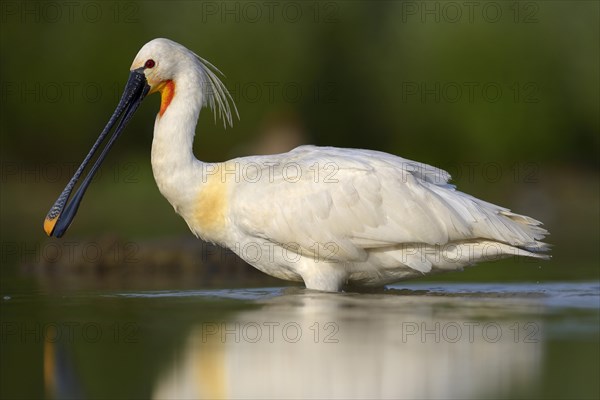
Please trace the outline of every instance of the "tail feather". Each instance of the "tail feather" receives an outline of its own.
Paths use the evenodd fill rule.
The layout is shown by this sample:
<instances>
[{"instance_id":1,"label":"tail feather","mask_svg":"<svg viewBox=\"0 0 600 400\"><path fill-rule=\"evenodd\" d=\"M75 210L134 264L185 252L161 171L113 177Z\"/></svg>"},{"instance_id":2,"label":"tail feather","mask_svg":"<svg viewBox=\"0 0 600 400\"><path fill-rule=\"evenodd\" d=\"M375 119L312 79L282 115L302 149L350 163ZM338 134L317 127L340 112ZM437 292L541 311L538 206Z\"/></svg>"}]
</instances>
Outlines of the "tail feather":
<instances>
[{"instance_id":1,"label":"tail feather","mask_svg":"<svg viewBox=\"0 0 600 400\"><path fill-rule=\"evenodd\" d=\"M470 237L460 237L451 238L451 241L470 240L487 240L502 243L526 251L525 256L545 258L537 253L548 251L550 246L542 241L549 233L542 225L540 221L530 217L514 213L508 209L485 201L459 191L448 191L435 186L431 188L445 203L448 211L454 211L464 223L471 228Z\"/></svg>"}]
</instances>

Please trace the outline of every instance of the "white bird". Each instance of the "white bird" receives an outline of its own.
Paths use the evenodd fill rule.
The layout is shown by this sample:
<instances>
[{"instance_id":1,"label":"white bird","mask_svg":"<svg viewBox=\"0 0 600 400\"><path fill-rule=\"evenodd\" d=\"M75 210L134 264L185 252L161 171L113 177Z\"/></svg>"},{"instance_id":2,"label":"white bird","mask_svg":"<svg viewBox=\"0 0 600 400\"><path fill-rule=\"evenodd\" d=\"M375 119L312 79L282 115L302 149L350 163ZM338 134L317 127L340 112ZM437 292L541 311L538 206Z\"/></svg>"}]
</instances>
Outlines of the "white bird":
<instances>
[{"instance_id":1,"label":"white bird","mask_svg":"<svg viewBox=\"0 0 600 400\"><path fill-rule=\"evenodd\" d=\"M265 273L281 279L304 282L307 288L325 291L339 291L348 286L379 286L429 273L461 269L476 262L517 255L547 259L548 245L541 241L547 233L539 221L457 191L448 181L451 176L443 170L378 151L327 147L301 146L284 154L243 157L220 163L204 163L195 158L192 148L199 111L207 104L226 125L232 125L233 115L237 110L215 67L178 43L161 38L150 41L142 47L132 63L130 77L119 105L90 152L46 217L44 228L48 235L62 236L72 221L86 189L104 157L147 93L161 92L161 106L155 122L151 156L153 173L160 191L184 219L193 233L200 238L229 248L250 264ZM71 201L67 201L81 174L106 135L118 121L115 132Z\"/></svg>"}]
</instances>

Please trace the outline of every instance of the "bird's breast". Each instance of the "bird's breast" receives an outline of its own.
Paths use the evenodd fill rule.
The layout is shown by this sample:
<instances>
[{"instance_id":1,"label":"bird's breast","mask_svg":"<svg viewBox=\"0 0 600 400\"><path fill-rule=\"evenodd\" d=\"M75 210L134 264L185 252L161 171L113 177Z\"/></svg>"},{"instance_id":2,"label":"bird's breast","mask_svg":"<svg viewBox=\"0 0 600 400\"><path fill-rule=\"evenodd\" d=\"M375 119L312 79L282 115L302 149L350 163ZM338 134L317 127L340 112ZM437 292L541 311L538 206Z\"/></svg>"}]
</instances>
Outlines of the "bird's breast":
<instances>
[{"instance_id":1,"label":"bird's breast","mask_svg":"<svg viewBox=\"0 0 600 400\"><path fill-rule=\"evenodd\" d=\"M210 174L203 174L202 177L203 182L195 200L191 212L188 223L194 232L199 236L206 240L219 243L224 243L227 235L228 196L231 183L225 179L221 179L221 173L218 171L223 168L223 164L216 164L217 171Z\"/></svg>"}]
</instances>

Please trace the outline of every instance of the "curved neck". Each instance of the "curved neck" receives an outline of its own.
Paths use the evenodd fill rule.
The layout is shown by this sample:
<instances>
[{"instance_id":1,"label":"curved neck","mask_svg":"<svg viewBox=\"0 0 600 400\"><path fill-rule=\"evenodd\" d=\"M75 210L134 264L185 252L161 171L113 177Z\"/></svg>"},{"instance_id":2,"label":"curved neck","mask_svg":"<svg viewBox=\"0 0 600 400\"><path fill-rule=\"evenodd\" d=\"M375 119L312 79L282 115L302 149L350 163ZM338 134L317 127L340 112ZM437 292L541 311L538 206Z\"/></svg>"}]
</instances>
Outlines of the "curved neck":
<instances>
[{"instance_id":1,"label":"curved neck","mask_svg":"<svg viewBox=\"0 0 600 400\"><path fill-rule=\"evenodd\" d=\"M154 176L160 191L180 214L185 212L194 201L195 196L199 188L201 168L202 163L196 159L193 153L193 143L198 116L203 103L202 91L197 89L202 85L200 75L192 73L184 74L161 89L161 110L156 118L152 145L151 162Z\"/></svg>"}]
</instances>

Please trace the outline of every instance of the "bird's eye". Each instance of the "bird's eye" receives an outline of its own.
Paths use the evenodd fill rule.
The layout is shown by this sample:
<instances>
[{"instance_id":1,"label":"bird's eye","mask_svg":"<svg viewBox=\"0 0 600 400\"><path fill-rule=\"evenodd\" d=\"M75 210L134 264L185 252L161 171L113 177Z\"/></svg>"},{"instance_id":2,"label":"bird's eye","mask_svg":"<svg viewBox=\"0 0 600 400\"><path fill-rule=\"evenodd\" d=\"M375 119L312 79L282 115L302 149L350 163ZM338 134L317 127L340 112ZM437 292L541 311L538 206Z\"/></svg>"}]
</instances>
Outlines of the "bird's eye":
<instances>
[{"instance_id":1,"label":"bird's eye","mask_svg":"<svg viewBox=\"0 0 600 400\"><path fill-rule=\"evenodd\" d=\"M153 68L155 65L155 61L151 59L148 59L145 63L144 67L147 68Z\"/></svg>"}]
</instances>

